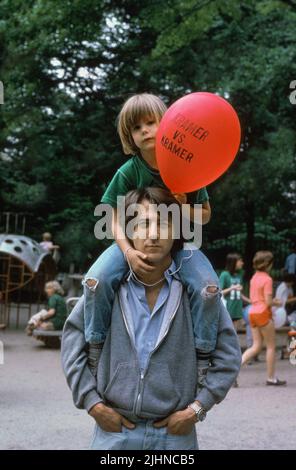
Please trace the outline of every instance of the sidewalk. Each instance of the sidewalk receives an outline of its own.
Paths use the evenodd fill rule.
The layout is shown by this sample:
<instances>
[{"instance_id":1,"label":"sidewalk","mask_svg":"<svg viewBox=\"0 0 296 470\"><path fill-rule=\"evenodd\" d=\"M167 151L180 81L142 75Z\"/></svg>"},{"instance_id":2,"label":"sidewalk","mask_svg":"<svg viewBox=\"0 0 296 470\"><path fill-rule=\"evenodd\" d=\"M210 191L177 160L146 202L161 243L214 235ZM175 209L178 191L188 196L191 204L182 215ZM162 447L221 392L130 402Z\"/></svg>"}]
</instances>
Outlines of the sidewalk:
<instances>
[{"instance_id":1,"label":"sidewalk","mask_svg":"<svg viewBox=\"0 0 296 470\"><path fill-rule=\"evenodd\" d=\"M0 365L0 414L1 418L0 439L0 449L85 449L90 441L94 425L92 420L85 411L77 410L72 403L72 398L61 369L59 351L46 349L40 342L28 337L21 331L8 330L0 333L0 340L4 342L4 365ZM246 367L242 370L239 379L239 388L231 390L225 400L209 412L206 421L197 425L197 429L200 449L296 449L296 408L295 404L296 388L296 368L287 361L277 361L279 378L288 379L288 387L265 387L265 362ZM262 362L265 355L261 355Z\"/></svg>"}]
</instances>

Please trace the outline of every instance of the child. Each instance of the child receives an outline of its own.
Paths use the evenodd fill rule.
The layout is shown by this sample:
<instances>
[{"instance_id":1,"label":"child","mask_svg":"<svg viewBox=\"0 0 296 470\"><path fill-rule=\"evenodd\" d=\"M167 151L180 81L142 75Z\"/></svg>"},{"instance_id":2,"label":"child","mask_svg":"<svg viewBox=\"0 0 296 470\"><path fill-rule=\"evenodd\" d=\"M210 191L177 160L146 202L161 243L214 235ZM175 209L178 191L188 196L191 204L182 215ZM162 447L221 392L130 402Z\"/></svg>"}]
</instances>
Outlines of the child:
<instances>
[{"instance_id":1,"label":"child","mask_svg":"<svg viewBox=\"0 0 296 470\"><path fill-rule=\"evenodd\" d=\"M58 281L50 281L45 284L45 291L48 297L48 309L43 309L39 312L32 316L28 323L26 328L26 332L28 336L32 336L33 330L37 328L47 330L60 330L63 328L67 315L66 303L63 297L64 293L62 288Z\"/></svg>"},{"instance_id":2,"label":"child","mask_svg":"<svg viewBox=\"0 0 296 470\"><path fill-rule=\"evenodd\" d=\"M267 377L266 385L279 386L286 385L286 381L282 381L275 377L275 330L272 318L271 305L280 306L280 301L276 300L272 300L273 286L273 281L269 274L272 268L273 262L273 254L268 251L258 251L255 255L253 261L253 266L256 272L251 279L250 284L250 293L251 305L249 313L249 318L253 339L253 345L245 351L242 357L242 366L253 357L260 353L264 339L266 343L266 349Z\"/></svg>"},{"instance_id":3,"label":"child","mask_svg":"<svg viewBox=\"0 0 296 470\"><path fill-rule=\"evenodd\" d=\"M155 137L161 119L166 110L166 105L155 95L143 93L131 97L125 102L119 114L117 127L125 155L126 153L134 156L118 169L103 196L101 202L109 204L113 207L113 233L116 241L100 255L96 262L90 268L83 281L84 289L84 313L86 341L90 344L90 355L92 346L104 342L110 323L110 316L115 293L122 279L129 269L129 265L137 275L154 269L147 261L147 256L133 248L123 232L117 219L117 196L124 196L129 190L153 186L167 188L163 182L159 173L155 153ZM173 258L179 270L179 274L189 294L195 338L196 347L200 352L200 356L207 360L209 354L215 347L221 297L217 275L209 261L201 251L192 246L188 249L179 250ZM173 194L180 203L202 203L202 223L208 223L211 211L206 188L186 194ZM195 214L191 213L191 220ZM191 211L195 209L191 205Z\"/></svg>"},{"instance_id":4,"label":"child","mask_svg":"<svg viewBox=\"0 0 296 470\"><path fill-rule=\"evenodd\" d=\"M296 304L296 298L294 295L293 286L295 282L295 274L284 273L282 281L276 289L275 298L281 302L281 306L287 309L290 307L288 318L289 324L296 321L296 311L293 304Z\"/></svg>"},{"instance_id":5,"label":"child","mask_svg":"<svg viewBox=\"0 0 296 470\"><path fill-rule=\"evenodd\" d=\"M44 232L42 236L42 242L40 242L40 246L47 251L52 254L52 257L57 264L60 258L60 255L58 251L60 248L60 246L58 245L54 245L52 241L52 237L51 233L47 232Z\"/></svg>"},{"instance_id":6,"label":"child","mask_svg":"<svg viewBox=\"0 0 296 470\"><path fill-rule=\"evenodd\" d=\"M243 295L242 291L243 287L242 269L244 264L242 256L237 253L229 253L226 258L226 264L225 269L220 275L219 282L220 280L220 287L222 290L222 294L226 301L226 307L230 315L236 330L238 326L240 321L243 317L243 300L249 303L249 299Z\"/></svg>"},{"instance_id":7,"label":"child","mask_svg":"<svg viewBox=\"0 0 296 470\"><path fill-rule=\"evenodd\" d=\"M243 300L249 303L249 299L242 293L243 285L242 286L243 281L242 270L244 263L241 255L237 253L229 253L226 258L226 263L225 270L221 273L219 278L221 291L226 303L226 307L231 317L234 326L237 331L243 317ZM238 387L237 379L234 383L234 387Z\"/></svg>"}]
</instances>

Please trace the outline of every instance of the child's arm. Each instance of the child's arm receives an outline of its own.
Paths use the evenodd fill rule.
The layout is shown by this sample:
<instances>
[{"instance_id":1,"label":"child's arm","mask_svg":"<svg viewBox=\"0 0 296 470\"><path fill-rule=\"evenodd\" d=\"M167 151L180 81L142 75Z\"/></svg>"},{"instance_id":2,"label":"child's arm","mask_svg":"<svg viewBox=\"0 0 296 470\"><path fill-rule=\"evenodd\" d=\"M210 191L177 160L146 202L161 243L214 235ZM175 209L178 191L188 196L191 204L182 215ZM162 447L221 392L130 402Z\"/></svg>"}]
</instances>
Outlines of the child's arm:
<instances>
[{"instance_id":1,"label":"child's arm","mask_svg":"<svg viewBox=\"0 0 296 470\"><path fill-rule=\"evenodd\" d=\"M202 225L206 224L210 221L211 215L211 207L209 201L204 201L202 204ZM173 193L174 197L182 204L186 204L187 200L187 198L186 193ZM190 209L190 221L194 222L194 220L198 220L198 216L195 212L200 210L200 208L195 208L191 206Z\"/></svg>"},{"instance_id":2,"label":"child's arm","mask_svg":"<svg viewBox=\"0 0 296 470\"><path fill-rule=\"evenodd\" d=\"M153 271L155 268L145 262L147 255L133 248L130 242L127 238L119 222L117 216L117 209L113 207L112 231L114 238L118 245L121 249L125 257L127 257L132 267L136 274L144 274Z\"/></svg>"},{"instance_id":3,"label":"child's arm","mask_svg":"<svg viewBox=\"0 0 296 470\"><path fill-rule=\"evenodd\" d=\"M272 297L273 296L268 294L264 296L265 300L265 303L267 306L269 308L273 306L277 307L281 307L282 306L282 302L280 300L276 298L272 298Z\"/></svg>"},{"instance_id":4,"label":"child's arm","mask_svg":"<svg viewBox=\"0 0 296 470\"><path fill-rule=\"evenodd\" d=\"M207 224L210 220L211 216L211 207L209 201L206 201L202 203L202 225L203 225ZM201 209L190 207L190 219L193 223L194 221L195 215L195 211Z\"/></svg>"},{"instance_id":5,"label":"child's arm","mask_svg":"<svg viewBox=\"0 0 296 470\"><path fill-rule=\"evenodd\" d=\"M296 302L296 297L291 296L290 298L289 296L286 302L286 304L288 304Z\"/></svg>"},{"instance_id":6,"label":"child's arm","mask_svg":"<svg viewBox=\"0 0 296 470\"><path fill-rule=\"evenodd\" d=\"M251 303L251 299L243 294L241 294L242 300L243 300L248 303L250 304Z\"/></svg>"},{"instance_id":7,"label":"child's arm","mask_svg":"<svg viewBox=\"0 0 296 470\"><path fill-rule=\"evenodd\" d=\"M47 313L43 315L42 314L42 319L43 321L48 319L54 316L55 314L56 313L54 308L49 308L51 309L47 310Z\"/></svg>"}]
</instances>

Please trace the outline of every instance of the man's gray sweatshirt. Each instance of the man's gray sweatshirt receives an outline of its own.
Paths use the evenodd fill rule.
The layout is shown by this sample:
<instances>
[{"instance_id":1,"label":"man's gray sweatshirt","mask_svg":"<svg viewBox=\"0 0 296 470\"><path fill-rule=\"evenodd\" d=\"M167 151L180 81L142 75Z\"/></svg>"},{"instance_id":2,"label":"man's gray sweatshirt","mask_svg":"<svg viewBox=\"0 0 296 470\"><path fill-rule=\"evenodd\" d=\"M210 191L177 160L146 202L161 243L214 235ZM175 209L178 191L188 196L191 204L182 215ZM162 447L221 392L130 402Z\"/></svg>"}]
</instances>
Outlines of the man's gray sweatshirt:
<instances>
[{"instance_id":1,"label":"man's gray sweatshirt","mask_svg":"<svg viewBox=\"0 0 296 470\"><path fill-rule=\"evenodd\" d=\"M104 402L129 419L136 422L139 418L159 419L167 416L173 412L184 409L195 400L199 401L206 410L223 400L239 373L241 362L241 353L238 339L228 312L221 302L217 340L215 350L211 353L210 366L200 388L198 373L199 369L194 341L191 315L188 295L179 280L173 279L169 297L165 307L164 319L154 348L150 355L145 370L141 371L137 356L132 319L125 283L122 283L116 295L112 310L111 325L105 341L102 345L97 371L97 378L93 375L88 364L88 346L85 341L83 308L84 296L81 297L65 323L62 341L62 364L67 381L72 393L75 406L89 411L96 403Z\"/></svg>"}]
</instances>

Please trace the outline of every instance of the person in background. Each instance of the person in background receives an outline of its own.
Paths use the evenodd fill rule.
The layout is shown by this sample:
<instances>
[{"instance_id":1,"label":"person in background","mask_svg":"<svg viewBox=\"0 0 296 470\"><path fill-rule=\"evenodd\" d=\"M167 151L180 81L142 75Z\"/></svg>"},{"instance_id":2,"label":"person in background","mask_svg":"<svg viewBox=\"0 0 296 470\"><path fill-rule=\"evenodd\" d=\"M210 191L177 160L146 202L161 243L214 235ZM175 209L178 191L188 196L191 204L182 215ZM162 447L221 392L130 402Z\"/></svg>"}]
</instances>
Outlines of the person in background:
<instances>
[{"instance_id":1,"label":"person in background","mask_svg":"<svg viewBox=\"0 0 296 470\"><path fill-rule=\"evenodd\" d=\"M235 330L237 331L243 317L243 300L250 303L250 300L242 293L243 285L242 287L243 277L243 270L242 270L244 263L241 255L237 253L229 253L226 258L225 270L220 275L219 281L222 294L228 311L232 320ZM233 386L238 388L238 383L236 379Z\"/></svg>"},{"instance_id":2,"label":"person in background","mask_svg":"<svg viewBox=\"0 0 296 470\"><path fill-rule=\"evenodd\" d=\"M47 232L44 232L42 236L42 242L40 242L40 246L47 251L51 253L55 262L58 263L58 262L60 258L59 252L60 246L58 245L53 244L52 240L52 236L51 233Z\"/></svg>"},{"instance_id":3,"label":"person in background","mask_svg":"<svg viewBox=\"0 0 296 470\"><path fill-rule=\"evenodd\" d=\"M271 309L272 306L280 306L281 302L272 298L273 290L273 282L270 274L273 264L273 254L269 251L258 251L253 258L253 266L256 271L250 282L250 293L251 307L249 313L249 318L253 339L253 345L244 352L242 358L242 366L262 350L263 339L266 345L267 380L265 385L278 386L286 385L286 381L278 379L275 375L275 350L276 346L275 337L275 331Z\"/></svg>"},{"instance_id":4,"label":"person in background","mask_svg":"<svg viewBox=\"0 0 296 470\"><path fill-rule=\"evenodd\" d=\"M296 242L294 242L291 252L287 257L285 261L284 271L287 273L296 275Z\"/></svg>"},{"instance_id":5,"label":"person in background","mask_svg":"<svg viewBox=\"0 0 296 470\"><path fill-rule=\"evenodd\" d=\"M242 270L244 263L241 255L237 253L229 253L226 258L225 270L220 275L220 286L222 294L226 302L226 306L234 325L236 331L243 316L243 300L248 303L250 303L250 299L243 294L243 270Z\"/></svg>"},{"instance_id":6,"label":"person in background","mask_svg":"<svg viewBox=\"0 0 296 470\"><path fill-rule=\"evenodd\" d=\"M48 308L42 310L31 317L29 321L25 330L28 336L32 336L33 332L35 328L46 330L62 330L67 317L67 310L65 301L63 297L64 292L59 282L55 281L50 281L45 284L45 292L48 298Z\"/></svg>"},{"instance_id":7,"label":"person in background","mask_svg":"<svg viewBox=\"0 0 296 470\"><path fill-rule=\"evenodd\" d=\"M296 304L296 296L294 296L293 285L294 285L296 276L292 274L286 272L283 276L282 281L276 289L275 298L281 302L281 306L288 310L288 320L290 324L296 321L296 311L293 304Z\"/></svg>"}]
</instances>

